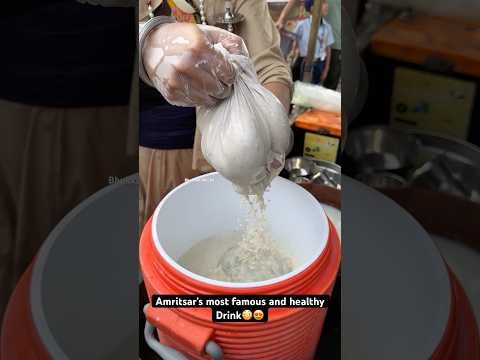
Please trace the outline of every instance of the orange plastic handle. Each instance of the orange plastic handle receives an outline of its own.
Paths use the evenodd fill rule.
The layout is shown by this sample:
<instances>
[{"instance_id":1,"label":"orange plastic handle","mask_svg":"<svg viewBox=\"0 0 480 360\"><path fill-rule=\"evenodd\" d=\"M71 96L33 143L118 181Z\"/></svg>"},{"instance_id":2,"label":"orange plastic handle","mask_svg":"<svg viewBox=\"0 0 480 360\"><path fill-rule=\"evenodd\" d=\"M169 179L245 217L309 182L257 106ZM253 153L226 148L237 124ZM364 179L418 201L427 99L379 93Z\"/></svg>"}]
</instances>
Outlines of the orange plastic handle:
<instances>
[{"instance_id":1,"label":"orange plastic handle","mask_svg":"<svg viewBox=\"0 0 480 360\"><path fill-rule=\"evenodd\" d=\"M206 355L205 350L206 345L212 337L214 332L213 328L204 327L193 323L180 316L173 310L166 308L153 308L152 306L148 306L145 311L145 315L148 322L158 329L164 336L175 342L175 348L180 351L194 352L199 355L204 356Z\"/></svg>"}]
</instances>

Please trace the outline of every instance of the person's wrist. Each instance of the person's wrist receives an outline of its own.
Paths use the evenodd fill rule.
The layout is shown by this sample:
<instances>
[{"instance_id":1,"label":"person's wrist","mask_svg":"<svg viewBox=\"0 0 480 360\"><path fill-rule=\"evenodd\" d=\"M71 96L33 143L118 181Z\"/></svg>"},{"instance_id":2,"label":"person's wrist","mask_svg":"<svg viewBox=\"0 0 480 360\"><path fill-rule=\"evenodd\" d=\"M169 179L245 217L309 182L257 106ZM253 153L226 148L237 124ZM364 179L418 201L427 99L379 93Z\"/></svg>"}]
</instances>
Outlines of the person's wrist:
<instances>
[{"instance_id":1,"label":"person's wrist","mask_svg":"<svg viewBox=\"0 0 480 360\"><path fill-rule=\"evenodd\" d=\"M175 23L171 23L163 22L165 23L160 23L151 29L148 34L145 35L145 39L144 48L150 46L155 45L155 40L158 39L162 39L162 33L167 33L168 31L168 27Z\"/></svg>"},{"instance_id":2,"label":"person's wrist","mask_svg":"<svg viewBox=\"0 0 480 360\"><path fill-rule=\"evenodd\" d=\"M139 58L139 76L143 82L153 87L154 86L149 77L145 68L143 59L144 55L144 49L149 45L152 33L159 30L162 26L177 22L175 18L170 16L159 16L150 19L139 27L139 46L138 50Z\"/></svg>"}]
</instances>

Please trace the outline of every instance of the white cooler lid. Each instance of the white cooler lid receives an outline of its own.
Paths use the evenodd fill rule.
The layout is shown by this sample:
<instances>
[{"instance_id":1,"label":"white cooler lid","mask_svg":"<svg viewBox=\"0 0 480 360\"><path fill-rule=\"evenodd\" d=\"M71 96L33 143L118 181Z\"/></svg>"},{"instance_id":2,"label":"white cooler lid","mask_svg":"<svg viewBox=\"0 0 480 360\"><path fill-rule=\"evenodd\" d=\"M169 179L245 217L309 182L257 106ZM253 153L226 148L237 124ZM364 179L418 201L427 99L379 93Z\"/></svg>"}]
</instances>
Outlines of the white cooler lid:
<instances>
[{"instance_id":1,"label":"white cooler lid","mask_svg":"<svg viewBox=\"0 0 480 360\"><path fill-rule=\"evenodd\" d=\"M132 352L138 342L137 328L131 328L138 320L138 309L134 308L126 312L138 298L138 293L131 291L132 287L137 289L138 273L131 270L137 268L138 260L135 255L138 250L138 233L137 229L138 213L138 189L136 176L131 176L94 194L75 208L56 226L40 249L33 268L30 299L33 321L42 342L52 358L57 360L76 359L136 359L138 354Z\"/></svg>"},{"instance_id":2,"label":"white cooler lid","mask_svg":"<svg viewBox=\"0 0 480 360\"><path fill-rule=\"evenodd\" d=\"M444 262L434 242L419 224L403 209L391 200L378 192L356 181L344 176L342 180L342 228L343 246L342 275L342 359L351 360L406 360L424 360L429 358L441 341L448 322L451 299L449 276Z\"/></svg>"}]
</instances>

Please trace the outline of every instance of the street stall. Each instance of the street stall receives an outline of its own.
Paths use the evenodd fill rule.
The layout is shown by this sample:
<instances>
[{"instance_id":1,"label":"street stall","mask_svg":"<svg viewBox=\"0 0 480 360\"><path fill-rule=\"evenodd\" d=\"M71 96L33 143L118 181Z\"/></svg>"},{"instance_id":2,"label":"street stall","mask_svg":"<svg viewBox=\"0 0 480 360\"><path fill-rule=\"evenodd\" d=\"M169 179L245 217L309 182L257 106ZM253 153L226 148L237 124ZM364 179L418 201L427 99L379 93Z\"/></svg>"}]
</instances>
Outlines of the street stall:
<instances>
[{"instance_id":1,"label":"street stall","mask_svg":"<svg viewBox=\"0 0 480 360\"><path fill-rule=\"evenodd\" d=\"M471 19L434 15L413 9L393 9L373 4L370 10L380 18L383 13L386 23L370 24L370 32L366 31L368 36L364 37L365 55L368 64L371 89L361 120L357 124L389 124L397 128L422 130L463 140L479 145L480 141L477 118L480 110L479 83L480 54L477 46L480 23ZM365 22L371 21L368 10L365 15Z\"/></svg>"}]
</instances>

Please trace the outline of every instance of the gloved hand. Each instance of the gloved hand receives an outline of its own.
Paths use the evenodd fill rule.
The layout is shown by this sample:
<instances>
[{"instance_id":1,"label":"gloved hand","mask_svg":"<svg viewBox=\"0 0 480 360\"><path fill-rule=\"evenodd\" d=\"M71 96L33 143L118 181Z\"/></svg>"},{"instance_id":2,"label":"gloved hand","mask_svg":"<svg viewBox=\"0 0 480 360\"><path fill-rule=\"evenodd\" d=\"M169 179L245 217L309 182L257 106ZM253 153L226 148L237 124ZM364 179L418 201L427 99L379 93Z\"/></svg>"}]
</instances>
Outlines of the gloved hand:
<instances>
[{"instance_id":1,"label":"gloved hand","mask_svg":"<svg viewBox=\"0 0 480 360\"><path fill-rule=\"evenodd\" d=\"M179 106L213 106L220 100L230 95L231 89L236 73L236 69L214 45L221 44L229 53L249 55L243 40L240 37L225 30L210 26L185 23L173 23L171 24L164 24L151 32L145 42L143 52L143 62L147 73L151 81L169 103Z\"/></svg>"}]
</instances>

